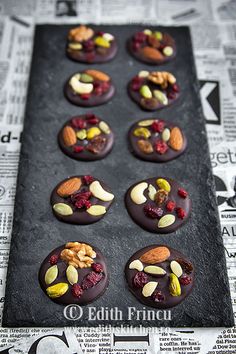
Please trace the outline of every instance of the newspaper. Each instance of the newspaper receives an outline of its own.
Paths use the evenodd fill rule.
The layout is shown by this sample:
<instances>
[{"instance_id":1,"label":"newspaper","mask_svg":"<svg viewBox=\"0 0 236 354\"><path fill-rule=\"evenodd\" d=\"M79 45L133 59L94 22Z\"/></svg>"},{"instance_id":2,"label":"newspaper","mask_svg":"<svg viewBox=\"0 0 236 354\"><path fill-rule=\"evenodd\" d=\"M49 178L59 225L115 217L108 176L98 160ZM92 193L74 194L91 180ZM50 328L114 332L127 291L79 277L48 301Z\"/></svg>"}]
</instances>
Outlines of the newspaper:
<instances>
[{"instance_id":1,"label":"newspaper","mask_svg":"<svg viewBox=\"0 0 236 354\"><path fill-rule=\"evenodd\" d=\"M200 84L200 92L206 123L211 159L216 186L218 204L234 313L236 313L236 146L235 142L236 134L236 0L144 0L117 1L97 0L0 0L0 319L3 311L7 265L10 246L17 172L29 73L33 42L34 25L38 23L134 23L144 23L170 25L187 25L191 27L197 71ZM126 328L113 328L109 327L99 328L26 328L8 329L0 327L0 353L38 353L42 354L57 353L117 353L121 354L128 353L149 354L153 353L230 354L236 353L236 328L183 328L154 328L137 328L130 331Z\"/></svg>"}]
</instances>

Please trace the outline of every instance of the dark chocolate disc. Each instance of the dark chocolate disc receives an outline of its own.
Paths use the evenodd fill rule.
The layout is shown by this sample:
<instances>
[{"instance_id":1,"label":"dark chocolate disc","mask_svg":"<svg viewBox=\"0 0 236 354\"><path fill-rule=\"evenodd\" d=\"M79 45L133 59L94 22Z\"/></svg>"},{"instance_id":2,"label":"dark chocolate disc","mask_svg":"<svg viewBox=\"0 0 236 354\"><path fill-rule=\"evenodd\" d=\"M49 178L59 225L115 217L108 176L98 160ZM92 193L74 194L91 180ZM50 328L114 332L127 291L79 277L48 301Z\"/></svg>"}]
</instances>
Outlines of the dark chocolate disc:
<instances>
[{"instance_id":1,"label":"dark chocolate disc","mask_svg":"<svg viewBox=\"0 0 236 354\"><path fill-rule=\"evenodd\" d=\"M84 63L102 63L107 62L113 59L117 52L117 43L115 38L112 34L99 31L95 31L91 28L81 25L81 26L74 28L69 31L68 36L66 51L68 57L73 60Z\"/></svg>"},{"instance_id":2,"label":"dark chocolate disc","mask_svg":"<svg viewBox=\"0 0 236 354\"><path fill-rule=\"evenodd\" d=\"M128 92L131 98L144 110L153 111L167 107L175 102L179 97L180 93L180 89L178 85L175 77L172 73L163 71L153 71L151 72L143 70L138 73L128 84Z\"/></svg>"},{"instance_id":3,"label":"dark chocolate disc","mask_svg":"<svg viewBox=\"0 0 236 354\"><path fill-rule=\"evenodd\" d=\"M140 120L131 126L128 135L129 143L131 152L137 157L143 160L154 162L166 162L174 159L181 155L185 150L187 146L187 141L185 136L181 128L177 124L167 121L161 119L153 118L148 119Z\"/></svg>"},{"instance_id":4,"label":"dark chocolate disc","mask_svg":"<svg viewBox=\"0 0 236 354\"><path fill-rule=\"evenodd\" d=\"M38 276L40 285L45 294L53 301L62 305L76 304L81 305L85 305L94 301L104 293L108 285L108 276L106 263L104 257L99 249L86 243L74 242L70 242L53 250L44 260L41 265Z\"/></svg>"},{"instance_id":5,"label":"dark chocolate disc","mask_svg":"<svg viewBox=\"0 0 236 354\"><path fill-rule=\"evenodd\" d=\"M127 210L131 217L138 225L147 230L154 233L170 233L175 231L186 222L190 215L191 209L191 202L189 197L187 191L180 186L179 183L172 179L163 177L156 177L154 178L150 178L136 183L130 187L126 193L125 201Z\"/></svg>"},{"instance_id":6,"label":"dark chocolate disc","mask_svg":"<svg viewBox=\"0 0 236 354\"><path fill-rule=\"evenodd\" d=\"M128 261L125 268L125 275L128 285L130 291L139 301L145 305L161 309L170 308L175 306L182 302L186 297L190 295L194 285L194 267L190 260L180 252L165 245L151 245L140 250L133 255Z\"/></svg>"},{"instance_id":7,"label":"dark chocolate disc","mask_svg":"<svg viewBox=\"0 0 236 354\"><path fill-rule=\"evenodd\" d=\"M85 225L93 223L98 221L105 215L113 201L114 197L109 188L101 181L91 176L87 175L88 176L73 176L64 180L57 185L52 192L51 197L51 204L54 215L61 221L73 224Z\"/></svg>"},{"instance_id":8,"label":"dark chocolate disc","mask_svg":"<svg viewBox=\"0 0 236 354\"><path fill-rule=\"evenodd\" d=\"M58 135L58 142L61 149L65 154L72 158L77 160L90 161L98 160L104 158L111 150L113 146L114 140L114 135L109 125L103 120L91 113L87 114L74 117L67 121L63 126Z\"/></svg>"},{"instance_id":9,"label":"dark chocolate disc","mask_svg":"<svg viewBox=\"0 0 236 354\"><path fill-rule=\"evenodd\" d=\"M176 55L176 47L174 39L167 33L165 33L158 31L152 31L149 29L139 32L137 32L129 39L127 44L129 52L138 60L148 64L159 65L167 62L173 59Z\"/></svg>"},{"instance_id":10,"label":"dark chocolate disc","mask_svg":"<svg viewBox=\"0 0 236 354\"><path fill-rule=\"evenodd\" d=\"M64 93L67 99L72 103L78 106L87 107L91 107L101 105L109 101L113 96L115 92L115 88L112 82L110 77L106 74L104 72L92 69L89 69L82 72L78 72L72 75L67 81L64 87Z\"/></svg>"}]
</instances>

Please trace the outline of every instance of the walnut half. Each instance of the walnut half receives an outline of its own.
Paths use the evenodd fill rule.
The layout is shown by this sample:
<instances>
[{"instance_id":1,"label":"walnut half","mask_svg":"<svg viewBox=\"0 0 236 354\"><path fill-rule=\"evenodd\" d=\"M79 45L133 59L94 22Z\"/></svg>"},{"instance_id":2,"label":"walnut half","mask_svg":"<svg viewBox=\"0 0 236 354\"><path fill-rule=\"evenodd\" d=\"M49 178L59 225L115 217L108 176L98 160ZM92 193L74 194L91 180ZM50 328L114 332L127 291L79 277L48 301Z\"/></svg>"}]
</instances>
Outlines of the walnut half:
<instances>
[{"instance_id":1,"label":"walnut half","mask_svg":"<svg viewBox=\"0 0 236 354\"><path fill-rule=\"evenodd\" d=\"M77 242L70 242L66 244L65 249L63 249L60 255L61 259L66 262L70 265L72 265L76 268L89 268L94 261L93 259L96 258L96 253L92 248L92 247L86 244Z\"/></svg>"}]
</instances>

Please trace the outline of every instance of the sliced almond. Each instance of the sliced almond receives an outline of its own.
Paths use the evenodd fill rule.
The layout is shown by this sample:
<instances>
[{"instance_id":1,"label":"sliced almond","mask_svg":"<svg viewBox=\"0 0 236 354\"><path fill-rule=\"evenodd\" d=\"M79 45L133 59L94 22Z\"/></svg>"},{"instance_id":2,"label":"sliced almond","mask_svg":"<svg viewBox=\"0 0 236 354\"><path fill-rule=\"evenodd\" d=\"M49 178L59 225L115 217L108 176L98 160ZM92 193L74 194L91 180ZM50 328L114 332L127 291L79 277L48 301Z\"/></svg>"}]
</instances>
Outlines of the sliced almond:
<instances>
[{"instance_id":1,"label":"sliced almond","mask_svg":"<svg viewBox=\"0 0 236 354\"><path fill-rule=\"evenodd\" d=\"M137 260L132 261L129 265L129 269L134 269L140 271L144 270L143 269L143 265L141 261L137 259Z\"/></svg>"},{"instance_id":2,"label":"sliced almond","mask_svg":"<svg viewBox=\"0 0 236 354\"><path fill-rule=\"evenodd\" d=\"M158 284L158 282L151 281L144 285L144 286L142 290L142 295L145 297L150 297L152 295L156 288Z\"/></svg>"},{"instance_id":3,"label":"sliced almond","mask_svg":"<svg viewBox=\"0 0 236 354\"><path fill-rule=\"evenodd\" d=\"M171 261L170 266L170 267L172 271L178 278L182 276L183 272L181 265L176 261Z\"/></svg>"},{"instance_id":4,"label":"sliced almond","mask_svg":"<svg viewBox=\"0 0 236 354\"><path fill-rule=\"evenodd\" d=\"M103 201L112 201L114 199L114 195L113 194L106 191L101 185L99 181L95 181L91 183L89 187L90 192L94 195L93 196Z\"/></svg>"},{"instance_id":5,"label":"sliced almond","mask_svg":"<svg viewBox=\"0 0 236 354\"><path fill-rule=\"evenodd\" d=\"M131 190L130 196L132 200L135 204L141 204L145 203L147 199L144 195L144 191L147 189L148 185L146 182L142 182L138 184Z\"/></svg>"},{"instance_id":6,"label":"sliced almond","mask_svg":"<svg viewBox=\"0 0 236 354\"><path fill-rule=\"evenodd\" d=\"M48 285L54 282L56 279L58 275L58 269L57 265L54 265L52 266L46 271L45 276L45 283Z\"/></svg>"},{"instance_id":7,"label":"sliced almond","mask_svg":"<svg viewBox=\"0 0 236 354\"><path fill-rule=\"evenodd\" d=\"M70 265L67 267L66 274L68 282L72 285L77 283L78 281L78 272L76 268L72 265Z\"/></svg>"},{"instance_id":8,"label":"sliced almond","mask_svg":"<svg viewBox=\"0 0 236 354\"><path fill-rule=\"evenodd\" d=\"M145 272L149 274L160 276L162 276L166 274L166 271L162 268L161 267L152 265L153 266L146 266L144 269Z\"/></svg>"}]
</instances>

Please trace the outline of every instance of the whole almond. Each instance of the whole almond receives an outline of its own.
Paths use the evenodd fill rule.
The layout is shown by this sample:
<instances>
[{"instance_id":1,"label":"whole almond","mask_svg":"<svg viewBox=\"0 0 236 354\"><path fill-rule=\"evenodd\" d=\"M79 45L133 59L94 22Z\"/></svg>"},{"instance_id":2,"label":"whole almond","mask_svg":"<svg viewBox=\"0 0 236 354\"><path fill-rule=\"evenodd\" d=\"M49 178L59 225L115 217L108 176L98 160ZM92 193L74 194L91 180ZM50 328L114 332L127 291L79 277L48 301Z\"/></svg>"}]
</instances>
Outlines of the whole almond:
<instances>
[{"instance_id":1,"label":"whole almond","mask_svg":"<svg viewBox=\"0 0 236 354\"><path fill-rule=\"evenodd\" d=\"M66 146L71 146L75 144L76 144L77 138L76 139L76 134L73 128L69 126L65 126L62 132L63 141Z\"/></svg>"},{"instance_id":2,"label":"whole almond","mask_svg":"<svg viewBox=\"0 0 236 354\"><path fill-rule=\"evenodd\" d=\"M143 254L140 258L140 259L143 263L152 264L164 262L166 260L170 257L170 252L168 248L163 246L161 246L152 249Z\"/></svg>"},{"instance_id":3,"label":"whole almond","mask_svg":"<svg viewBox=\"0 0 236 354\"><path fill-rule=\"evenodd\" d=\"M169 139L168 143L172 149L176 150L177 151L181 150L183 146L183 137L181 131L178 127L174 127L171 131L170 135L170 139Z\"/></svg>"},{"instance_id":4,"label":"whole almond","mask_svg":"<svg viewBox=\"0 0 236 354\"><path fill-rule=\"evenodd\" d=\"M147 47L143 47L141 51L142 55L149 59L154 60L162 60L163 58L163 56L160 51L154 48L146 46Z\"/></svg>"},{"instance_id":5,"label":"whole almond","mask_svg":"<svg viewBox=\"0 0 236 354\"><path fill-rule=\"evenodd\" d=\"M106 74L103 72L97 70L89 69L84 72L91 76L96 80L98 80L108 82L110 79L110 77Z\"/></svg>"},{"instance_id":6,"label":"whole almond","mask_svg":"<svg viewBox=\"0 0 236 354\"><path fill-rule=\"evenodd\" d=\"M82 182L80 178L75 177L67 180L65 182L61 184L57 190L57 194L62 197L67 197L74 193L75 192L80 189Z\"/></svg>"}]
</instances>

